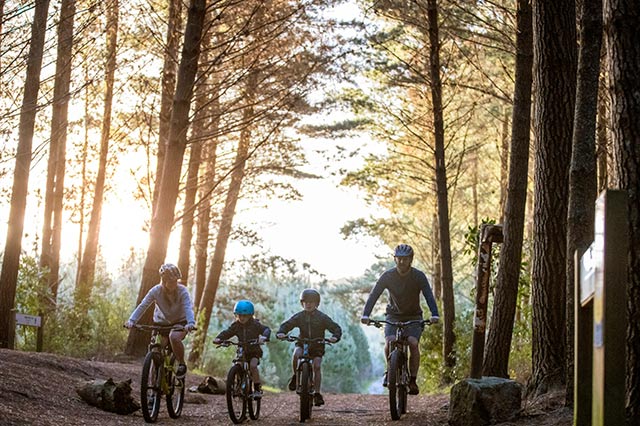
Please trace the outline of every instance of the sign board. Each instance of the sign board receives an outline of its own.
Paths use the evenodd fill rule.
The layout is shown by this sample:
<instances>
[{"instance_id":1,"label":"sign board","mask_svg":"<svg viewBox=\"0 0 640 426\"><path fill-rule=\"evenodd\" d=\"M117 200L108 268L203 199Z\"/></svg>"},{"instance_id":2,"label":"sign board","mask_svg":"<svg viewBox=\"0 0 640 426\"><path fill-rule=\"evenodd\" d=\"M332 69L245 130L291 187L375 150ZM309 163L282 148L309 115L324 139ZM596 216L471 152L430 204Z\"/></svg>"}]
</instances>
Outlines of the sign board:
<instances>
[{"instance_id":1,"label":"sign board","mask_svg":"<svg viewBox=\"0 0 640 426\"><path fill-rule=\"evenodd\" d=\"M592 244L585 252L580 259L579 272L580 270L580 302L582 306L585 306L593 297L595 289L596 268L599 263L596 257L597 255L593 244Z\"/></svg>"},{"instance_id":2,"label":"sign board","mask_svg":"<svg viewBox=\"0 0 640 426\"><path fill-rule=\"evenodd\" d=\"M39 327L41 326L41 317L39 316L28 315L19 313L16 313L15 316L16 324L21 325Z\"/></svg>"}]
</instances>

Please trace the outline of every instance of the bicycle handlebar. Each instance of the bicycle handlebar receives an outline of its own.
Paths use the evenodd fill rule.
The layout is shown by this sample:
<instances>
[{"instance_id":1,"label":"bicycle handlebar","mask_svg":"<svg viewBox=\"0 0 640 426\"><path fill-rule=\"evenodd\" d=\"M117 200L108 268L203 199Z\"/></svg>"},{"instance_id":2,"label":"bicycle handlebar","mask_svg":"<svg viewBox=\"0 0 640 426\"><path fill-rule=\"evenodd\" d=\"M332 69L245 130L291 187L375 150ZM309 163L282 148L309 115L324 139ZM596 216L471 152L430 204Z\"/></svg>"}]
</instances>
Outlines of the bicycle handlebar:
<instances>
[{"instance_id":1,"label":"bicycle handlebar","mask_svg":"<svg viewBox=\"0 0 640 426\"><path fill-rule=\"evenodd\" d=\"M298 341L302 343L316 343L332 345L334 342L331 341L325 338L302 338L298 336L294 336L288 335L283 338L279 340L285 340L290 342L294 342Z\"/></svg>"},{"instance_id":2,"label":"bicycle handlebar","mask_svg":"<svg viewBox=\"0 0 640 426\"><path fill-rule=\"evenodd\" d=\"M369 319L369 325L374 326L379 329L384 324L386 324L398 327L402 329L414 324L427 325L431 325L433 324L430 319L415 320L405 321L404 322L400 321L389 321L385 320Z\"/></svg>"},{"instance_id":3,"label":"bicycle handlebar","mask_svg":"<svg viewBox=\"0 0 640 426\"><path fill-rule=\"evenodd\" d=\"M131 327L141 330L150 331L185 331L185 325L153 325L139 324L135 324ZM195 327L191 330L197 330Z\"/></svg>"},{"instance_id":4,"label":"bicycle handlebar","mask_svg":"<svg viewBox=\"0 0 640 426\"><path fill-rule=\"evenodd\" d=\"M237 346L241 346L247 344L262 345L266 343L264 342L260 342L259 339L252 339L243 342L241 341L224 340L219 343L215 343L217 347L228 347L232 345Z\"/></svg>"}]
</instances>

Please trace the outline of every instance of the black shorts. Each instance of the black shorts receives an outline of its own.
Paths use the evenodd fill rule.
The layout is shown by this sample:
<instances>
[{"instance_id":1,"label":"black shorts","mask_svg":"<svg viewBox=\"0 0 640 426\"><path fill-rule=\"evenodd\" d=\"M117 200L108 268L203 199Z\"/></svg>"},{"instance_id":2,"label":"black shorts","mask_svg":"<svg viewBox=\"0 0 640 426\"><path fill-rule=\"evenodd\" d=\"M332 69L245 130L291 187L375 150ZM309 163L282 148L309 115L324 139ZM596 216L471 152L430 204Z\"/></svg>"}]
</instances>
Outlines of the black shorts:
<instances>
[{"instance_id":1,"label":"black shorts","mask_svg":"<svg viewBox=\"0 0 640 426\"><path fill-rule=\"evenodd\" d=\"M325 352L325 345L323 344L313 343L309 345L309 355L311 358L320 357L324 356ZM296 346L302 348L301 344Z\"/></svg>"}]
</instances>

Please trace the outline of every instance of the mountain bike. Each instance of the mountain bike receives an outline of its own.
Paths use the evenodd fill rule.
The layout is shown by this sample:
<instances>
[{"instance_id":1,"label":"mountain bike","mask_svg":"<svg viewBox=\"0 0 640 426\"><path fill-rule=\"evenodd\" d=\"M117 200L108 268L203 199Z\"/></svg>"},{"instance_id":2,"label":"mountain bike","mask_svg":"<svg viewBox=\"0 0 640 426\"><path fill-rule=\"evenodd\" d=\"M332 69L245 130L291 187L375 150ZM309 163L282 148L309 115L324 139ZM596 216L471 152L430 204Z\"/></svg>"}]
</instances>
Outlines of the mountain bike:
<instances>
[{"instance_id":1,"label":"mountain bike","mask_svg":"<svg viewBox=\"0 0 640 426\"><path fill-rule=\"evenodd\" d=\"M183 410L185 387L184 378L177 378L178 361L172 351L169 339L165 338L164 346L161 332L170 332L174 330L184 330L184 326L133 325L140 330L152 331L147 353L144 360L141 381L141 409L146 422L151 423L156 421L159 413L162 397L166 395L167 410L171 418L179 418Z\"/></svg>"},{"instance_id":2,"label":"mountain bike","mask_svg":"<svg viewBox=\"0 0 640 426\"><path fill-rule=\"evenodd\" d=\"M431 320L414 320L403 322L370 319L369 325L379 328L384 324L388 324L396 327L396 333L395 340L389 342L389 353L387 377L389 397L389 407L392 420L399 420L402 414L406 414L407 410L407 399L410 377L408 361L408 336L403 334L403 330L412 325L419 324L424 327L424 325L431 325Z\"/></svg>"},{"instance_id":3,"label":"mountain bike","mask_svg":"<svg viewBox=\"0 0 640 426\"><path fill-rule=\"evenodd\" d=\"M315 394L313 372L313 360L309 353L310 344L314 343L327 344L331 346L332 342L323 338L301 338L298 336L286 336L283 340L302 343L302 355L297 359L296 378L296 392L300 398L300 422L304 422L311 417Z\"/></svg>"},{"instance_id":4,"label":"mountain bike","mask_svg":"<svg viewBox=\"0 0 640 426\"><path fill-rule=\"evenodd\" d=\"M250 345L262 344L256 339L252 339L245 342L237 342L226 340L219 343L217 347L227 347L231 345L237 346L236 351L236 355L233 360L233 364L228 373L226 384L226 397L228 412L231 419L234 424L242 423L246 418L247 410L251 420L256 420L259 418L261 403L261 397L256 398L253 392L253 381L250 370L250 360L247 355Z\"/></svg>"}]
</instances>

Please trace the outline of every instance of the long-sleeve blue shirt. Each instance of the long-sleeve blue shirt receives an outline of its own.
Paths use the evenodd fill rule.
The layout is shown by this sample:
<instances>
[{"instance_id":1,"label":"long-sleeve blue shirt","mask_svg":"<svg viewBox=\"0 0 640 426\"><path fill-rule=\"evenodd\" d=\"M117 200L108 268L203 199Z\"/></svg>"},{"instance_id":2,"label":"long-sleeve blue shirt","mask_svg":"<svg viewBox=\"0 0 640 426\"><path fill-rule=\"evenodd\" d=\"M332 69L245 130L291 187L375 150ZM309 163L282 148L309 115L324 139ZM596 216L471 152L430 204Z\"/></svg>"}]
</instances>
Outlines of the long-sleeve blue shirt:
<instances>
[{"instance_id":1,"label":"long-sleeve blue shirt","mask_svg":"<svg viewBox=\"0 0 640 426\"><path fill-rule=\"evenodd\" d=\"M155 301L155 306L153 320L155 323L171 325L186 321L187 324L195 325L195 320L193 308L188 290L184 285L179 284L174 292L170 293L165 290L161 284L157 284L156 286L152 287L131 315L129 320L136 323L151 304Z\"/></svg>"},{"instance_id":2,"label":"long-sleeve blue shirt","mask_svg":"<svg viewBox=\"0 0 640 426\"><path fill-rule=\"evenodd\" d=\"M425 274L421 271L412 267L408 273L403 276L398 273L397 268L393 268L383 273L371 291L367 301L363 310L363 316L369 317L375 304L383 292L387 290L389 295L389 299L386 310L386 314L397 320L408 320L422 317L422 310L420 306L420 293L422 293L433 316L439 316L437 305L428 280Z\"/></svg>"}]
</instances>

